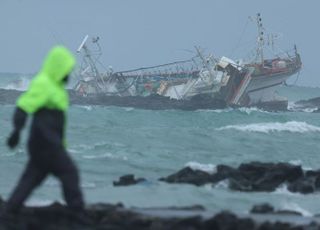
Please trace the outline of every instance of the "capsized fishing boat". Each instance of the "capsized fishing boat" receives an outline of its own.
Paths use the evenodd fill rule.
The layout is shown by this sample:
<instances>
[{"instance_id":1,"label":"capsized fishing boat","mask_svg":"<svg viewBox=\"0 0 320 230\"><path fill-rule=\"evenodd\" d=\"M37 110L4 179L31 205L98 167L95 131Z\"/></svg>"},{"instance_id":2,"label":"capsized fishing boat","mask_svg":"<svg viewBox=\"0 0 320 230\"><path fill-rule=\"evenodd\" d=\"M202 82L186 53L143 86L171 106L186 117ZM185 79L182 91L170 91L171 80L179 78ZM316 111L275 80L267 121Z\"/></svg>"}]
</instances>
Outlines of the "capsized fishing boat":
<instances>
[{"instance_id":1,"label":"capsized fishing boat","mask_svg":"<svg viewBox=\"0 0 320 230\"><path fill-rule=\"evenodd\" d=\"M275 57L267 59L264 56L264 47L266 43L274 48L274 35L265 36L265 30L262 23L261 15L257 13L256 20L258 31L256 53L254 61L244 64L245 68L253 70L252 74L250 75L250 79L245 87L243 95L238 94L236 100L232 102L241 106L254 105L259 107L272 108L287 108L288 104L288 100L284 97L277 95L276 90L279 86L286 82L289 77L297 73L301 70L302 64L300 56L295 45L293 51L282 52L274 55Z\"/></svg>"},{"instance_id":2,"label":"capsized fishing boat","mask_svg":"<svg viewBox=\"0 0 320 230\"><path fill-rule=\"evenodd\" d=\"M256 54L255 60L247 63L233 60L227 57L215 58L211 55L206 56L199 47L195 47L196 55L188 60L179 61L165 64L122 71L113 71L112 67L105 68L103 72L98 68L99 58L102 54L98 37L92 39L92 43L98 48L93 52L89 47L87 34L76 52L83 54L83 62L80 68L78 81L75 85L73 96L86 103L134 107L150 109L211 109L224 108L228 106L237 107L242 106L246 107L253 106L274 110L286 110L288 101L284 98L276 95L276 88L301 69L301 60L296 48L293 55L286 53L284 57L278 55L274 58L265 59L263 54L264 44L264 30L262 26L260 14L257 14L256 19L258 31Z\"/></svg>"}]
</instances>

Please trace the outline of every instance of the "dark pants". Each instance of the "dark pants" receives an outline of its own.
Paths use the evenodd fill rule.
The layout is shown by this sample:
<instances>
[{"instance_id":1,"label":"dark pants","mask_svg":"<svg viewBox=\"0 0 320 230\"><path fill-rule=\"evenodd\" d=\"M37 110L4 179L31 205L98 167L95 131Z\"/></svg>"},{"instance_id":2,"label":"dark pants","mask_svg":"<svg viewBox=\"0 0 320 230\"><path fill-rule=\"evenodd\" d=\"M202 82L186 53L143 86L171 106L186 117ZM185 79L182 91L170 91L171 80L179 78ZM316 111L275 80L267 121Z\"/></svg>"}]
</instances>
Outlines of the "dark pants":
<instances>
[{"instance_id":1,"label":"dark pants","mask_svg":"<svg viewBox=\"0 0 320 230\"><path fill-rule=\"evenodd\" d=\"M35 188L40 185L49 174L52 174L60 180L62 186L64 198L69 208L79 211L83 210L84 203L79 184L79 178L78 171L75 165L64 149L60 147L60 150L42 152L29 148L30 158L28 163L19 182L8 201L6 210L9 212L18 212L24 202Z\"/></svg>"}]
</instances>

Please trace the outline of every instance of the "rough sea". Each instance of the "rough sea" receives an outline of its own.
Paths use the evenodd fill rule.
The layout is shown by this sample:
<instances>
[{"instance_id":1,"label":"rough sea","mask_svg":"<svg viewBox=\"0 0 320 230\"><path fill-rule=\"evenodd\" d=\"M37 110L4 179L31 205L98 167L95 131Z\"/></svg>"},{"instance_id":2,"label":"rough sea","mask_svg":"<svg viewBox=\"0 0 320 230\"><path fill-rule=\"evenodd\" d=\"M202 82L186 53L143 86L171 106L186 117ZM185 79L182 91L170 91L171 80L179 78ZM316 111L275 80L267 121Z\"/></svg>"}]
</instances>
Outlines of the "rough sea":
<instances>
[{"instance_id":1,"label":"rough sea","mask_svg":"<svg viewBox=\"0 0 320 230\"><path fill-rule=\"evenodd\" d=\"M81 176L81 184L87 203L105 202L110 203L122 203L128 207L153 207L186 206L198 204L205 206L210 211L232 210L239 213L248 213L252 205L264 202L270 203L278 209L287 209L299 211L307 216L320 212L320 193L306 195L290 193L285 186L281 186L274 192L240 192L228 190L226 180L214 186L208 185L199 187L181 184L167 184L157 180L176 172L187 165L209 171L214 171L217 164L226 164L235 167L242 163L254 161L269 162L287 162L300 165L305 169L320 169L320 124L319 113L312 113L312 108L302 112L268 112L253 108L249 109L202 110L194 111L180 111L176 110L154 111L130 108L91 106L71 106L68 115L68 150L78 166ZM21 142L17 149L11 151L4 145L11 130L11 118L15 105L0 106L0 196L6 199L15 185L27 161L26 142L29 127L25 128ZM27 204L40 205L48 204L56 200L63 201L59 183L55 178L50 177L30 197ZM279 90L280 94L288 97L290 102L320 96L320 88L292 87L282 86ZM114 187L112 183L124 174L133 174L137 177L145 177L149 182L127 187ZM14 80L22 79L20 87L24 88L30 77L17 74L0 74L0 88L18 87L10 83Z\"/></svg>"}]
</instances>

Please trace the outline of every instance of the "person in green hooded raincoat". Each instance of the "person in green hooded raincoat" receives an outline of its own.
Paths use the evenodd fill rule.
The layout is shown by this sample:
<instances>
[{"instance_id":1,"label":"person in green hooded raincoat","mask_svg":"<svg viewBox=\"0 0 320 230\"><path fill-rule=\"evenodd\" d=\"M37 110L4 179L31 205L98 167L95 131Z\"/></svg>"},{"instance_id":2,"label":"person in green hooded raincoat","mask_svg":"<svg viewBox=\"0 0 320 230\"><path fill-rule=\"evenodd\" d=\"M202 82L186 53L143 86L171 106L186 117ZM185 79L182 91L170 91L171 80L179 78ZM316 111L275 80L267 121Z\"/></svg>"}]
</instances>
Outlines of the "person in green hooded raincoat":
<instances>
[{"instance_id":1,"label":"person in green hooded raincoat","mask_svg":"<svg viewBox=\"0 0 320 230\"><path fill-rule=\"evenodd\" d=\"M28 147L29 159L25 169L18 183L7 202L6 207L6 212L15 212L19 211L24 202L35 188L40 185L49 174L53 175L61 181L64 197L67 204L71 209L78 211L82 210L84 206L83 196L80 187L80 181L78 171L75 165L67 153L65 146L65 132L66 114L69 104L68 94L65 87L69 75L72 71L75 65L75 59L69 50L62 46L55 46L48 54L44 62L42 69L34 78L30 84L29 89L18 98L17 105L13 118L13 130L7 142L8 145L11 149L17 146L20 138L20 133L26 122L28 115L33 116L28 143Z\"/></svg>"}]
</instances>

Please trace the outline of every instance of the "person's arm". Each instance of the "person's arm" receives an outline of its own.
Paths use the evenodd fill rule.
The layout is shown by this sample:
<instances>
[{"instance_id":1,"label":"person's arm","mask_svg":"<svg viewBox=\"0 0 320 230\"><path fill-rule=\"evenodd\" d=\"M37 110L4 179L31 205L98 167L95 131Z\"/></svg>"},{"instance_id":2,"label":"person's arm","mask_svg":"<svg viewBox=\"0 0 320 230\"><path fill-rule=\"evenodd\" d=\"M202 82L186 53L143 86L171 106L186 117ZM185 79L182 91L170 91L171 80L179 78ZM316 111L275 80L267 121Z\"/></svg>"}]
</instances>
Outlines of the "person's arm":
<instances>
[{"instance_id":1,"label":"person's arm","mask_svg":"<svg viewBox=\"0 0 320 230\"><path fill-rule=\"evenodd\" d=\"M20 136L20 132L23 128L25 124L28 114L32 114L37 111L41 108L44 107L47 102L49 91L50 89L46 83L46 79L39 77L32 81L29 88L26 92L21 95L17 101L17 107L14 113L13 120L13 130L10 136L7 141L7 145L12 149L12 148L16 147L19 142Z\"/></svg>"},{"instance_id":2,"label":"person's arm","mask_svg":"<svg viewBox=\"0 0 320 230\"><path fill-rule=\"evenodd\" d=\"M26 122L27 118L27 113L18 107L15 110L13 117L13 130L10 136L7 141L7 145L12 149L12 148L16 147L19 142L20 136L20 132L23 128Z\"/></svg>"}]
</instances>

